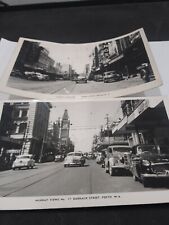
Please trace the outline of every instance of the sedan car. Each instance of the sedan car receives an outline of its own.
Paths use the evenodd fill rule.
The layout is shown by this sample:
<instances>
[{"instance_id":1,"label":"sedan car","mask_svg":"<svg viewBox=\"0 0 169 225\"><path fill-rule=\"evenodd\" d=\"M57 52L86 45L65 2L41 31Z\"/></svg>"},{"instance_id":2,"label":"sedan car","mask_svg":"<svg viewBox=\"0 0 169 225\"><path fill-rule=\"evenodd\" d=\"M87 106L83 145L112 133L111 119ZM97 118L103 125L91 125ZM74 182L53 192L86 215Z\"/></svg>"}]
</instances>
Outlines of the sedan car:
<instances>
[{"instance_id":1,"label":"sedan car","mask_svg":"<svg viewBox=\"0 0 169 225\"><path fill-rule=\"evenodd\" d=\"M122 75L114 71L109 71L104 73L104 78L103 79L104 83L108 83L118 81L123 80L123 79Z\"/></svg>"},{"instance_id":2,"label":"sedan car","mask_svg":"<svg viewBox=\"0 0 169 225\"><path fill-rule=\"evenodd\" d=\"M76 80L76 83L87 83L87 78L83 76L79 76Z\"/></svg>"},{"instance_id":3,"label":"sedan car","mask_svg":"<svg viewBox=\"0 0 169 225\"><path fill-rule=\"evenodd\" d=\"M35 165L35 160L33 159L33 155L29 154L24 154L26 155L21 155L17 156L14 162L13 161L12 169L14 170L18 168L18 169L25 168L30 169L28 168L33 168Z\"/></svg>"},{"instance_id":4,"label":"sedan car","mask_svg":"<svg viewBox=\"0 0 169 225\"><path fill-rule=\"evenodd\" d=\"M150 148L144 149L140 147L138 151L132 157L132 169L133 177L135 181L140 181L145 186L143 187L148 187L155 183L159 185L164 184L169 184L169 155L159 153L155 146L147 146Z\"/></svg>"},{"instance_id":5,"label":"sedan car","mask_svg":"<svg viewBox=\"0 0 169 225\"><path fill-rule=\"evenodd\" d=\"M62 155L55 155L55 160L53 161L58 162L62 162L64 160L64 156Z\"/></svg>"},{"instance_id":6,"label":"sedan car","mask_svg":"<svg viewBox=\"0 0 169 225\"><path fill-rule=\"evenodd\" d=\"M85 157L84 157L82 152L72 152L68 153L64 161L64 167L75 166L84 166L85 162Z\"/></svg>"}]
</instances>

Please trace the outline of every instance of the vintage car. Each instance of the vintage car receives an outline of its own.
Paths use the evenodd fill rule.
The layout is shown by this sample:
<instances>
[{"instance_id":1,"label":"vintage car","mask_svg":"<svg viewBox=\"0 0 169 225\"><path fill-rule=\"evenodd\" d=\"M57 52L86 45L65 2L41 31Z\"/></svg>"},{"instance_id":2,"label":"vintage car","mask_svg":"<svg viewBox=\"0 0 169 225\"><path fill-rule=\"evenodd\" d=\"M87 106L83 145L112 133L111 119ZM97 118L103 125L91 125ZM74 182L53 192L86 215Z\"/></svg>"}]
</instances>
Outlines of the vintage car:
<instances>
[{"instance_id":1,"label":"vintage car","mask_svg":"<svg viewBox=\"0 0 169 225\"><path fill-rule=\"evenodd\" d=\"M30 169L28 168L33 168L35 165L35 160L33 159L33 155L29 154L25 154L17 156L14 162L13 161L12 169L14 170L18 168L18 169L25 168Z\"/></svg>"},{"instance_id":2,"label":"vintage car","mask_svg":"<svg viewBox=\"0 0 169 225\"><path fill-rule=\"evenodd\" d=\"M125 175L130 173L130 160L131 156L132 148L127 145L112 145L107 148L105 162L105 171L111 175L111 176L116 175Z\"/></svg>"},{"instance_id":3,"label":"vintage car","mask_svg":"<svg viewBox=\"0 0 169 225\"><path fill-rule=\"evenodd\" d=\"M94 76L94 81L98 82L103 81L103 75L102 74L98 74Z\"/></svg>"},{"instance_id":4,"label":"vintage car","mask_svg":"<svg viewBox=\"0 0 169 225\"><path fill-rule=\"evenodd\" d=\"M133 154L131 159L132 161L132 167L131 167L134 180L137 181L141 181L145 188L155 184L160 185L169 184L169 154L161 154L157 148L155 148L157 147L152 145L148 145L146 146L138 146L140 147L136 149L138 150Z\"/></svg>"},{"instance_id":5,"label":"vintage car","mask_svg":"<svg viewBox=\"0 0 169 225\"><path fill-rule=\"evenodd\" d=\"M76 80L76 83L87 83L87 78L83 76L78 76Z\"/></svg>"},{"instance_id":6,"label":"vintage car","mask_svg":"<svg viewBox=\"0 0 169 225\"><path fill-rule=\"evenodd\" d=\"M64 156L60 154L59 155L55 155L55 160L53 161L58 162L62 162L64 160Z\"/></svg>"},{"instance_id":7,"label":"vintage car","mask_svg":"<svg viewBox=\"0 0 169 225\"><path fill-rule=\"evenodd\" d=\"M84 166L85 164L85 157L84 157L82 152L72 152L68 153L64 161L64 167L75 166Z\"/></svg>"},{"instance_id":8,"label":"vintage car","mask_svg":"<svg viewBox=\"0 0 169 225\"><path fill-rule=\"evenodd\" d=\"M123 79L122 75L118 73L115 71L109 71L104 73L104 78L103 79L104 83L115 82L115 81L119 81Z\"/></svg>"}]
</instances>

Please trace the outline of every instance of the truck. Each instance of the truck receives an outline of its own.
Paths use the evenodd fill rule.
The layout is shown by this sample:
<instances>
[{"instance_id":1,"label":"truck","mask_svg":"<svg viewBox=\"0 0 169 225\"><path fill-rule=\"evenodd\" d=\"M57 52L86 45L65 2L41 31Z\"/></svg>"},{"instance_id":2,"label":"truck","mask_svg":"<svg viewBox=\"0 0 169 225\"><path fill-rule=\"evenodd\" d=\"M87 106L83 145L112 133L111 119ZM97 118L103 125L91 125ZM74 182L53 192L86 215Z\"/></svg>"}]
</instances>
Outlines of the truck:
<instances>
[{"instance_id":1,"label":"truck","mask_svg":"<svg viewBox=\"0 0 169 225\"><path fill-rule=\"evenodd\" d=\"M126 145L112 145L107 148L105 162L105 172L110 174L110 176L117 175L123 175L130 174L130 161L131 157L132 149L130 146Z\"/></svg>"}]
</instances>

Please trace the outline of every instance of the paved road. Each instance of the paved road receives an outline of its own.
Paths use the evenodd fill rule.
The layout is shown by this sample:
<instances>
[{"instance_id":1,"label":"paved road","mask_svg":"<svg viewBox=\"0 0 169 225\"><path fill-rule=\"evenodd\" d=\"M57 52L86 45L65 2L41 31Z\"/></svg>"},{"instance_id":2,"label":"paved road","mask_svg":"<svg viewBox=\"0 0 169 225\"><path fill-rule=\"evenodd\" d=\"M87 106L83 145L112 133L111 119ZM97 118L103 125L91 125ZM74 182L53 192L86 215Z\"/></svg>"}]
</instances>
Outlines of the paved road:
<instances>
[{"instance_id":1,"label":"paved road","mask_svg":"<svg viewBox=\"0 0 169 225\"><path fill-rule=\"evenodd\" d=\"M28 170L26 169L11 171L13 170L8 171L0 172L0 196L41 196L60 195L83 194L106 193L120 192L145 191L152 191L153 188L144 188L142 184L134 181L132 177L126 176L118 176L110 177L110 175L105 173L104 169L99 165L97 165L95 161L91 160L92 161L88 161L85 167L78 167L64 168L63 163L57 163L53 162L49 163L39 164L33 169ZM154 188L153 190L159 190L159 188Z\"/></svg>"},{"instance_id":2,"label":"paved road","mask_svg":"<svg viewBox=\"0 0 169 225\"><path fill-rule=\"evenodd\" d=\"M15 88L18 88L22 90L31 91L40 93L51 94L62 94L66 95L71 94L82 94L91 93L106 92L113 91L125 88L139 85L144 83L144 81L138 77L131 78L127 80L118 81L118 82L109 83L90 81L87 82L89 83L81 83L77 84L73 81L33 81L21 79L20 78L10 77L9 81L8 86Z\"/></svg>"}]
</instances>

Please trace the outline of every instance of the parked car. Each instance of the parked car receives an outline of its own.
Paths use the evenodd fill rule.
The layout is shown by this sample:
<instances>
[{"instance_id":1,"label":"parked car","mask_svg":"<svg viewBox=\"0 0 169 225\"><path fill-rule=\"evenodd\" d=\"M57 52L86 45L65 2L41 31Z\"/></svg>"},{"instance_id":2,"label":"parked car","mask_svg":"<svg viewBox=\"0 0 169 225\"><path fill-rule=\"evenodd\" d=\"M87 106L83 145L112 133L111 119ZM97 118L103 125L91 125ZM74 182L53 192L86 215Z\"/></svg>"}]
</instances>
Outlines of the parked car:
<instances>
[{"instance_id":1,"label":"parked car","mask_svg":"<svg viewBox=\"0 0 169 225\"><path fill-rule=\"evenodd\" d=\"M151 145L140 145L142 146L137 146L134 150L132 157L132 169L133 177L135 181L140 181L145 186L143 187L148 187L155 183L160 184L169 184L169 155L167 154L160 153L156 147L157 146Z\"/></svg>"},{"instance_id":2,"label":"parked car","mask_svg":"<svg viewBox=\"0 0 169 225\"><path fill-rule=\"evenodd\" d=\"M13 69L10 75L11 76L16 77L23 78L23 74L20 70L16 69Z\"/></svg>"},{"instance_id":3,"label":"parked car","mask_svg":"<svg viewBox=\"0 0 169 225\"><path fill-rule=\"evenodd\" d=\"M44 79L45 81L49 81L50 80L49 75L45 74L43 74Z\"/></svg>"},{"instance_id":4,"label":"parked car","mask_svg":"<svg viewBox=\"0 0 169 225\"><path fill-rule=\"evenodd\" d=\"M89 160L96 158L95 157L93 153L94 152L88 152L87 157L85 157Z\"/></svg>"},{"instance_id":5,"label":"parked car","mask_svg":"<svg viewBox=\"0 0 169 225\"><path fill-rule=\"evenodd\" d=\"M18 169L25 168L30 169L28 168L33 168L35 165L35 160L33 159L33 155L31 154L23 154L25 155L20 155L16 157L15 161L13 162L12 169L14 170L18 168Z\"/></svg>"},{"instance_id":6,"label":"parked car","mask_svg":"<svg viewBox=\"0 0 169 225\"><path fill-rule=\"evenodd\" d=\"M44 81L45 79L44 75L42 73L36 72L36 79L40 81Z\"/></svg>"},{"instance_id":7,"label":"parked car","mask_svg":"<svg viewBox=\"0 0 169 225\"><path fill-rule=\"evenodd\" d=\"M77 80L76 78L76 83L87 83L87 78L83 76L78 76Z\"/></svg>"},{"instance_id":8,"label":"parked car","mask_svg":"<svg viewBox=\"0 0 169 225\"><path fill-rule=\"evenodd\" d=\"M61 155L55 155L55 160L53 161L58 162L62 162L64 160L64 156L60 154Z\"/></svg>"},{"instance_id":9,"label":"parked car","mask_svg":"<svg viewBox=\"0 0 169 225\"><path fill-rule=\"evenodd\" d=\"M98 82L103 81L103 75L101 74L96 75L94 77L94 81Z\"/></svg>"},{"instance_id":10,"label":"parked car","mask_svg":"<svg viewBox=\"0 0 169 225\"><path fill-rule=\"evenodd\" d=\"M104 78L103 79L104 83L115 82L115 81L119 81L123 79L122 75L118 73L115 71L109 71L104 73Z\"/></svg>"},{"instance_id":11,"label":"parked car","mask_svg":"<svg viewBox=\"0 0 169 225\"><path fill-rule=\"evenodd\" d=\"M131 156L132 148L126 145L112 145L107 148L105 162L105 171L110 173L109 174L112 176L116 174L121 175L125 174L129 174L130 172L130 160Z\"/></svg>"},{"instance_id":12,"label":"parked car","mask_svg":"<svg viewBox=\"0 0 169 225\"><path fill-rule=\"evenodd\" d=\"M85 157L84 157L82 152L72 152L68 153L64 161L64 167L75 166L84 166L85 164Z\"/></svg>"},{"instance_id":13,"label":"parked car","mask_svg":"<svg viewBox=\"0 0 169 225\"><path fill-rule=\"evenodd\" d=\"M34 72L29 71L25 71L24 73L24 77L28 80L32 80L36 78L36 73Z\"/></svg>"}]
</instances>

